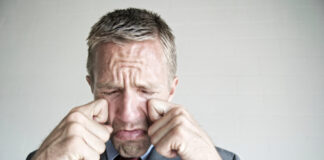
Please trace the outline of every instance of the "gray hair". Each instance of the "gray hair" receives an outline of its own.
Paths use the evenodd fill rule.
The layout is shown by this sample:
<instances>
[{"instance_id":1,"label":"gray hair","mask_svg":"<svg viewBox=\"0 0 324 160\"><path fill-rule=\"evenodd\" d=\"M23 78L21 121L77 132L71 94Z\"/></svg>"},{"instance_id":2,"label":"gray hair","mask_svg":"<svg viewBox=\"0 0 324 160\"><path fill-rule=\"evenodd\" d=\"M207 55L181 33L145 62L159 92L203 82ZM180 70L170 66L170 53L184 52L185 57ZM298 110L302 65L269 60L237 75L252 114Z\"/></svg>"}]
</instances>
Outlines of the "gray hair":
<instances>
[{"instance_id":1,"label":"gray hair","mask_svg":"<svg viewBox=\"0 0 324 160\"><path fill-rule=\"evenodd\" d=\"M88 54L87 67L88 73L92 79L93 77L94 62L96 50L101 44L109 42L118 43L125 43L135 41L141 41L158 38L162 45L165 57L166 57L167 65L169 71L170 81L175 77L177 68L176 49L174 40L174 36L171 30L164 20L157 14L143 9L129 8L127 9L119 9L112 12L108 13L101 18L92 28L90 33L88 37Z\"/></svg>"}]
</instances>

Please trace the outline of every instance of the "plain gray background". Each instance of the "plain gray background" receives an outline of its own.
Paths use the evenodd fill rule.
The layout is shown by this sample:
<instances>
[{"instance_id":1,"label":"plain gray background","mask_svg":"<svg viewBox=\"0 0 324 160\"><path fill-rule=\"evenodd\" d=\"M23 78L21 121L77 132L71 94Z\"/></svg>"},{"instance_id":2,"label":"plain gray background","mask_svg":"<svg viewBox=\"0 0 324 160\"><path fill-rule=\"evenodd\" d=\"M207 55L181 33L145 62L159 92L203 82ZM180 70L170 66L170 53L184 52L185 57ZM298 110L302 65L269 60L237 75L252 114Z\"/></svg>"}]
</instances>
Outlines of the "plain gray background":
<instances>
[{"instance_id":1,"label":"plain gray background","mask_svg":"<svg viewBox=\"0 0 324 160\"><path fill-rule=\"evenodd\" d=\"M55 127L71 108L84 104L92 100L91 92L85 79L87 51L86 38L92 25L104 14L117 8L136 7L145 8L159 13L174 30L178 50L179 68L178 73L180 82L174 102L185 106L212 138L216 145L238 153L242 159L255 160L292 159L296 160L311 159L324 159L324 24L324 2L320 0L212 0L204 1L172 0L148 1L134 0L95 0L91 1L83 0L0 0L0 7L0 121L1 131L0 159L24 159L28 153L36 149L50 132Z\"/></svg>"}]
</instances>

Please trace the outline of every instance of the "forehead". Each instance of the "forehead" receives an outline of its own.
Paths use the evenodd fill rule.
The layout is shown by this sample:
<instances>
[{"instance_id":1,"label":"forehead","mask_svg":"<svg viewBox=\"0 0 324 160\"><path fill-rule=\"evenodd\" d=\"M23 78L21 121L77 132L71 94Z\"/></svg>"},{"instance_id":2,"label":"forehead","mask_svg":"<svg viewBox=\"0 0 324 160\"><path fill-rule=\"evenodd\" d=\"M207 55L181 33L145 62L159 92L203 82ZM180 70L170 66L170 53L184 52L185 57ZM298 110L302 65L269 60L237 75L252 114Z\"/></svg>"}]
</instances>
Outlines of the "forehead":
<instances>
[{"instance_id":1,"label":"forehead","mask_svg":"<svg viewBox=\"0 0 324 160\"><path fill-rule=\"evenodd\" d=\"M147 41L133 42L120 44L112 43L113 42L103 44L99 49L99 51L97 55L97 60L99 59L100 60L104 58L107 62L115 58L119 60L128 60L130 61L139 59L143 60L148 59L156 59L160 61L164 60L163 55L162 47L159 41L157 40L145 40Z\"/></svg>"},{"instance_id":2,"label":"forehead","mask_svg":"<svg viewBox=\"0 0 324 160\"><path fill-rule=\"evenodd\" d=\"M158 40L145 40L147 41L125 43L123 44L110 43L106 43L100 46L97 53L95 61L95 78L99 81L116 81L117 74L123 70L127 69L127 72L136 72L138 79L149 78L153 80L157 78L165 78L166 74L166 60L163 51L162 46Z\"/></svg>"}]
</instances>

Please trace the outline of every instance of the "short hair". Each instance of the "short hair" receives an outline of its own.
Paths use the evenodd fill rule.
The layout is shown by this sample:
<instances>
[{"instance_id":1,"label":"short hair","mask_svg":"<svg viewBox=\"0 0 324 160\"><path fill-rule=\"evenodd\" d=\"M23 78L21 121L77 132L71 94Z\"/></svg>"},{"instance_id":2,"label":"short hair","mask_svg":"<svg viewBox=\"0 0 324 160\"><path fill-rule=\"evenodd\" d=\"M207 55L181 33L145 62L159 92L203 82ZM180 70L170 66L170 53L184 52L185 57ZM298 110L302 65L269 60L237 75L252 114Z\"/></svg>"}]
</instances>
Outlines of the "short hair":
<instances>
[{"instance_id":1,"label":"short hair","mask_svg":"<svg viewBox=\"0 0 324 160\"><path fill-rule=\"evenodd\" d=\"M166 60L167 66L169 71L168 75L171 81L176 75L177 66L176 49L174 40L175 38L170 27L166 23L159 15L150 11L144 9L130 8L125 9L118 9L108 13L101 18L97 23L92 26L90 33L88 37L88 48L87 71L91 78L93 78L95 54L97 49L101 44L109 42L118 43L125 43L135 41L142 41L152 39L158 39L161 43Z\"/></svg>"}]
</instances>

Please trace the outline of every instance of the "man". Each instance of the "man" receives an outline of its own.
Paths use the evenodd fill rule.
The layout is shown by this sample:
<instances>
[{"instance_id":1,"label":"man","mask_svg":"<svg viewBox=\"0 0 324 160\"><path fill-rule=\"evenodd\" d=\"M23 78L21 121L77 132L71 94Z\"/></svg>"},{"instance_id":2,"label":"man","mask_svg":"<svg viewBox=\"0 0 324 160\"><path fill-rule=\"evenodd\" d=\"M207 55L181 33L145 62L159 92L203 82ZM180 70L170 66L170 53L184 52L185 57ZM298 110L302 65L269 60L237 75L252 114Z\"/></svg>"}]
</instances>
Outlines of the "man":
<instances>
[{"instance_id":1,"label":"man","mask_svg":"<svg viewBox=\"0 0 324 160\"><path fill-rule=\"evenodd\" d=\"M171 103L178 81L176 74L176 52L173 34L168 26L157 14L144 10L130 8L123 10L116 10L104 16L93 26L88 39L88 57L87 68L89 74L86 78L89 84L95 100L85 105L73 108L45 140L37 151L29 155L27 159L39 160L44 159L102 159L106 160L131 159L165 160L169 159L200 160L240 159L235 155L220 148L216 148L208 136L199 126L189 113L180 105Z\"/></svg>"}]
</instances>

